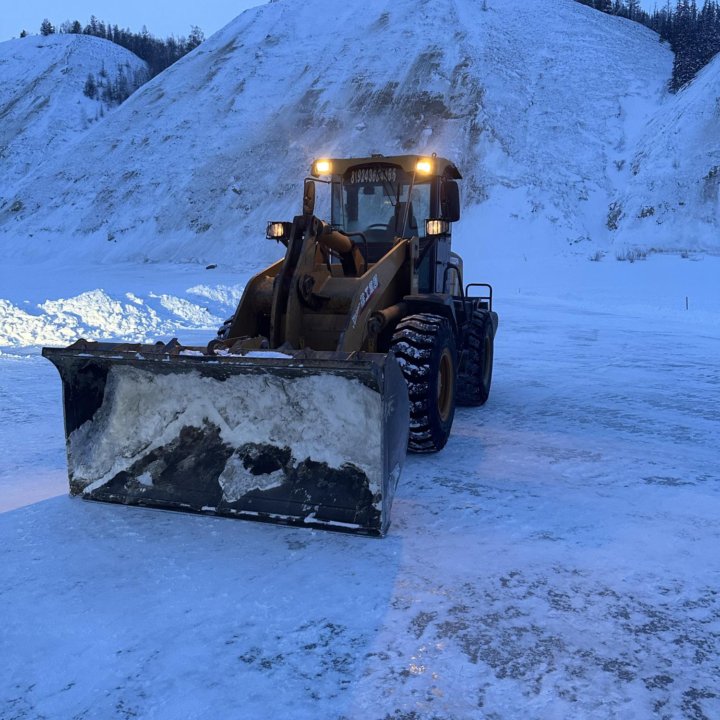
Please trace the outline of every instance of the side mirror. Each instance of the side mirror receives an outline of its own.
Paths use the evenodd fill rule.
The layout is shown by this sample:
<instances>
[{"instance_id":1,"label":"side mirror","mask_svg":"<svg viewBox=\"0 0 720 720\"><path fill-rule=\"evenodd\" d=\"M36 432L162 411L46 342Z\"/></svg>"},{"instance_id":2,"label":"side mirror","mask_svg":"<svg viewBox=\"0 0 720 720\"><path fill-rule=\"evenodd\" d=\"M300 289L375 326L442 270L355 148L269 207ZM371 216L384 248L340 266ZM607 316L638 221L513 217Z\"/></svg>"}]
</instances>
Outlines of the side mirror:
<instances>
[{"instance_id":1,"label":"side mirror","mask_svg":"<svg viewBox=\"0 0 720 720\"><path fill-rule=\"evenodd\" d=\"M460 206L459 185L453 180L447 180L442 185L442 212L443 218L449 222L457 222L460 218Z\"/></svg>"},{"instance_id":2,"label":"side mirror","mask_svg":"<svg viewBox=\"0 0 720 720\"><path fill-rule=\"evenodd\" d=\"M303 215L314 215L316 192L316 187L315 182L309 178L304 181L303 208Z\"/></svg>"}]
</instances>

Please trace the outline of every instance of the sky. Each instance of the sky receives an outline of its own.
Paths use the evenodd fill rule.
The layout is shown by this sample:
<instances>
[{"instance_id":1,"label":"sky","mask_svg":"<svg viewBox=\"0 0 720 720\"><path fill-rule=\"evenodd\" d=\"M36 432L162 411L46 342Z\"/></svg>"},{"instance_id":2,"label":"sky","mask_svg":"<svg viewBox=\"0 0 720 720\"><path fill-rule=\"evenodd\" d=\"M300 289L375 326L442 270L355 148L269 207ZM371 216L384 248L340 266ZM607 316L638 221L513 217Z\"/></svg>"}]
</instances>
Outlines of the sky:
<instances>
[{"instance_id":1,"label":"sky","mask_svg":"<svg viewBox=\"0 0 720 720\"><path fill-rule=\"evenodd\" d=\"M47 18L57 26L64 21L78 19L84 26L93 14L101 20L137 31L145 25L152 34L159 37L188 35L193 25L199 25L207 38L247 8L263 4L264 0L210 0L200 4L183 1L158 0L152 4L144 0L126 0L121 4L113 0L67 0L59 3L54 0L26 0L22 3L11 0L0 0L0 42L18 36L23 29L36 34L43 19ZM651 12L657 4L665 4L658 0L641 0L642 6Z\"/></svg>"},{"instance_id":2,"label":"sky","mask_svg":"<svg viewBox=\"0 0 720 720\"><path fill-rule=\"evenodd\" d=\"M47 17L54 25L59 25L64 21L78 19L84 26L93 14L100 20L139 32L144 24L150 33L158 37L175 36L187 36L193 25L199 26L208 37L224 26L247 8L263 4L263 0L208 0L200 4L181 0L160 0L150 3L145 0L124 0L123 4L112 0L27 0L20 2L13 0L0 0L0 42L18 36L23 29L31 33L38 33L42 20Z\"/></svg>"}]
</instances>

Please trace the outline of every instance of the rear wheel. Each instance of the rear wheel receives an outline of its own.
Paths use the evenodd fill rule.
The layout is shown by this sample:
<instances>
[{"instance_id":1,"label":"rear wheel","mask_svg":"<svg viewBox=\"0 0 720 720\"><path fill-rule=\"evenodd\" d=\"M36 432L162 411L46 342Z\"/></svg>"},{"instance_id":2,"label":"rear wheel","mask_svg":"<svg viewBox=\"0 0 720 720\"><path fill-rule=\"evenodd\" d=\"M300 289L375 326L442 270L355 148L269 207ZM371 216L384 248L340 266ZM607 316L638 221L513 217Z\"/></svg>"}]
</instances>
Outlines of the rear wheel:
<instances>
[{"instance_id":1,"label":"rear wheel","mask_svg":"<svg viewBox=\"0 0 720 720\"><path fill-rule=\"evenodd\" d=\"M445 445L449 436L454 418L457 371L457 352L454 334L447 319L433 314L423 313L406 317L399 323L392 338L391 347L400 365L407 383L410 402L410 425L408 447L409 451L426 453L440 451Z\"/></svg>"},{"instance_id":2,"label":"rear wheel","mask_svg":"<svg viewBox=\"0 0 720 720\"><path fill-rule=\"evenodd\" d=\"M494 353L494 333L490 313L484 310L476 310L474 314L464 340L464 352L462 362L458 375L458 381L457 404L465 406L476 406L483 405L488 399L491 384Z\"/></svg>"}]
</instances>

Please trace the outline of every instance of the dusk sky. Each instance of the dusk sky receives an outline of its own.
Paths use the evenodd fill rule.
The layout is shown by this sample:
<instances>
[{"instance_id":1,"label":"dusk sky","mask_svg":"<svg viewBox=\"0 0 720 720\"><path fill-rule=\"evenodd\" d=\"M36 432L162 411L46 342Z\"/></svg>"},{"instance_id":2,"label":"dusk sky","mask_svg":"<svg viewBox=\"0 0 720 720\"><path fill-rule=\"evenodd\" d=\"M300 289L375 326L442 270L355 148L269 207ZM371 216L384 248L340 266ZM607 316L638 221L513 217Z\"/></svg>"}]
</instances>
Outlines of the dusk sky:
<instances>
[{"instance_id":1,"label":"dusk sky","mask_svg":"<svg viewBox=\"0 0 720 720\"><path fill-rule=\"evenodd\" d=\"M189 34L192 25L199 25L207 38L247 8L262 4L265 0L209 0L201 4L182 1L158 0L153 3L142 0L126 0L122 4L109 0L67 0L60 2L53 0L26 0L20 3L9 0L0 0L4 6L0 12L0 42L18 36L23 29L31 33L38 33L42 20L47 17L54 25L60 25L63 21L77 19L85 26L93 13L100 20L139 32L144 24L153 35L162 38L172 34L177 37ZM643 7L651 11L658 5L664 5L665 0L640 0Z\"/></svg>"},{"instance_id":2,"label":"dusk sky","mask_svg":"<svg viewBox=\"0 0 720 720\"><path fill-rule=\"evenodd\" d=\"M0 42L18 36L23 29L34 34L38 33L43 18L48 18L53 24L59 25L66 20L78 20L85 26L93 14L100 20L139 32L144 24L154 36L163 37L170 35L187 36L193 25L199 26L208 37L225 25L247 8L262 4L264 0L208 0L202 3L164 0L157 0L151 3L146 0L126 0L122 3L109 0L27 0L16 2L9 0L0 0Z\"/></svg>"}]
</instances>

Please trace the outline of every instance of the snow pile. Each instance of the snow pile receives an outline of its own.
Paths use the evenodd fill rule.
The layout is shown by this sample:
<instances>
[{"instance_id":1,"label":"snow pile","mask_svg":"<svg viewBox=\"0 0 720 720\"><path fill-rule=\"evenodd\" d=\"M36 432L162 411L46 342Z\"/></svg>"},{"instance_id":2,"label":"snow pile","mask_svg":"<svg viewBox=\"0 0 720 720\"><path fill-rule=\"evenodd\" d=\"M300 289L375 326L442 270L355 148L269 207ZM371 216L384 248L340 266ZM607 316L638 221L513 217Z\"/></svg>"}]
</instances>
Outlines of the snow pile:
<instances>
[{"instance_id":1,"label":"snow pile","mask_svg":"<svg viewBox=\"0 0 720 720\"><path fill-rule=\"evenodd\" d=\"M214 286L203 284L199 284L188 289L188 293L198 297L206 298L211 301L218 302L235 306L239 303L242 293L242 288L237 285L218 285Z\"/></svg>"},{"instance_id":2,"label":"snow pile","mask_svg":"<svg viewBox=\"0 0 720 720\"><path fill-rule=\"evenodd\" d=\"M203 308L192 302L185 299L163 294L158 298L162 306L182 321L180 325L199 327L206 327L218 325L219 318L209 313L207 309ZM151 297L158 297L152 294Z\"/></svg>"},{"instance_id":3,"label":"snow pile","mask_svg":"<svg viewBox=\"0 0 720 720\"><path fill-rule=\"evenodd\" d=\"M143 301L129 294L126 299L114 298L101 290L93 290L68 299L49 300L34 308L34 312L23 309L6 300L0 299L0 346L22 346L52 344L67 344L81 337L91 340L113 338L131 341L155 340L159 336L176 333L181 329L217 327L223 320L185 299L165 295L159 298L160 305L167 311L161 316L157 310Z\"/></svg>"},{"instance_id":4,"label":"snow pile","mask_svg":"<svg viewBox=\"0 0 720 720\"><path fill-rule=\"evenodd\" d=\"M17 183L33 172L42 172L40 168L48 158L83 152L83 137L86 131L106 113L111 112L105 104L84 95L83 90L89 73L97 77L104 71L109 82L113 82L121 70L131 81L136 73L147 72L147 65L131 52L111 42L91 36L62 35L34 36L0 43L0 162L3 170L0 176L0 206L12 216L22 210L16 205L7 207L8 199ZM63 173L63 162L50 172ZM45 187L42 183L38 190L42 193Z\"/></svg>"},{"instance_id":5,"label":"snow pile","mask_svg":"<svg viewBox=\"0 0 720 720\"><path fill-rule=\"evenodd\" d=\"M187 427L204 430L209 423L218 428L221 441L235 448L251 443L289 448L295 464L309 459L337 469L348 463L365 472L373 495L382 495L382 448L383 408L380 394L355 380L326 374L290 379L271 374L248 374L234 375L221 381L195 373L162 375L132 367L116 366L109 371L105 403L92 419L73 432L69 438L68 458L73 480L90 493L132 467L141 459L181 438ZM262 483L264 489L285 480L285 473L269 478L243 470L243 461L232 456L228 461L220 479L227 501L232 502Z\"/></svg>"},{"instance_id":6,"label":"snow pile","mask_svg":"<svg viewBox=\"0 0 720 720\"><path fill-rule=\"evenodd\" d=\"M22 270L10 265L0 270L0 287L11 299L0 298L0 347L18 347L69 344L81 337L91 340L115 339L131 342L150 342L179 335L186 338L196 330L204 331L194 341L204 344L213 337L224 319L233 313L242 290L242 284L232 285L222 281L216 286L194 282L184 282L184 274L177 269L154 266L149 283L136 268L133 281L108 266L101 272L89 268L75 269L73 274L42 275L43 281L29 285L22 281ZM165 287L166 292L158 293L148 288L158 286ZM83 284L94 289L80 291Z\"/></svg>"},{"instance_id":7,"label":"snow pile","mask_svg":"<svg viewBox=\"0 0 720 720\"><path fill-rule=\"evenodd\" d=\"M482 203L484 224L519 223L529 243L551 231L556 252L605 242L607 208L624 176L617 168L629 163L638 129L657 107L671 66L671 54L647 28L593 11L571 0L536 0L531 3L497 0L487 3L446 0L418 5L415 0L369 0L359 17L353 5L343 6L331 0L277 1L246 12L136 93L110 117L92 127L79 145L56 152L0 201L0 244L5 254L42 256L50 245L83 258L204 262L268 261L277 257L280 249L262 238L267 219L289 219L300 210L302 178L317 155L362 155L374 152L436 152L456 160L465 177L465 205ZM307 42L308 28L317 28L317 18L324 18L316 40Z\"/></svg>"}]
</instances>

